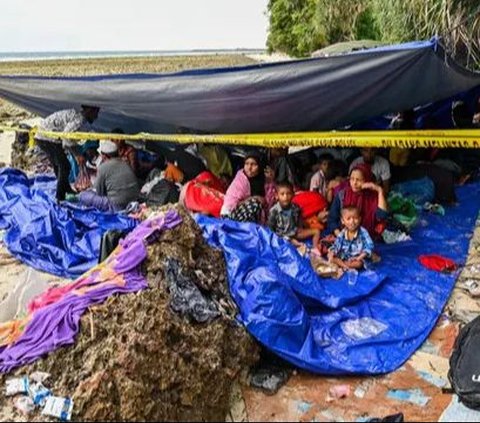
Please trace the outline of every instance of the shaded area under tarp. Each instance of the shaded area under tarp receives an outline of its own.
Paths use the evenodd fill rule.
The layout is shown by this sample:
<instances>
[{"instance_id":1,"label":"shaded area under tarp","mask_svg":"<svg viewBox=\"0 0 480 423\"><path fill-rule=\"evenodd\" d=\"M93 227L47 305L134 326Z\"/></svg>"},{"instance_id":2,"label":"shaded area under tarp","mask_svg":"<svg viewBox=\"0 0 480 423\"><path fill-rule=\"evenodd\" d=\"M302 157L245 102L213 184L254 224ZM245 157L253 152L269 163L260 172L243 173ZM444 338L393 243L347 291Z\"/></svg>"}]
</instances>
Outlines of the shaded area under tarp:
<instances>
[{"instance_id":1,"label":"shaded area under tarp","mask_svg":"<svg viewBox=\"0 0 480 423\"><path fill-rule=\"evenodd\" d=\"M100 212L92 209L81 209L71 205L58 206L52 193L56 184L54 178L47 176L40 176L31 181L22 171L7 168L0 171L0 228L7 229L4 240L10 252L21 261L37 269L63 277L76 278L95 266L98 262L100 244L103 233L110 229L132 230L138 222L127 217L114 214Z\"/></svg>"},{"instance_id":2,"label":"shaded area under tarp","mask_svg":"<svg viewBox=\"0 0 480 423\"><path fill-rule=\"evenodd\" d=\"M108 131L119 126L129 133L143 131L171 133L182 127L197 132L220 133L251 133L305 131L333 129L365 121L375 117L446 99L480 85L480 75L465 70L446 57L444 50L435 38L426 42L416 42L371 49L338 56L230 68L194 70L170 74L138 74L80 77L46 77L0 76L0 96L42 116L61 109L86 104L96 104L103 110L96 124L98 130Z\"/></svg>"},{"instance_id":3,"label":"shaded area under tarp","mask_svg":"<svg viewBox=\"0 0 480 423\"><path fill-rule=\"evenodd\" d=\"M418 227L411 233L413 240L398 244L377 246L383 261L374 268L374 273L363 273L354 287L348 286L345 276L338 281L321 279L314 273L307 260L300 257L290 244L274 235L268 229L251 224L203 217L196 217L210 245L223 249L225 255L231 292L241 311L239 318L253 336L269 349L290 362L304 369L321 374L380 374L396 370L421 346L435 325L453 289L457 274L442 274L424 268L418 261L418 256L424 254L440 254L464 264L479 209L480 184L472 184L458 189L459 206L448 208L446 216L422 214Z\"/></svg>"}]
</instances>

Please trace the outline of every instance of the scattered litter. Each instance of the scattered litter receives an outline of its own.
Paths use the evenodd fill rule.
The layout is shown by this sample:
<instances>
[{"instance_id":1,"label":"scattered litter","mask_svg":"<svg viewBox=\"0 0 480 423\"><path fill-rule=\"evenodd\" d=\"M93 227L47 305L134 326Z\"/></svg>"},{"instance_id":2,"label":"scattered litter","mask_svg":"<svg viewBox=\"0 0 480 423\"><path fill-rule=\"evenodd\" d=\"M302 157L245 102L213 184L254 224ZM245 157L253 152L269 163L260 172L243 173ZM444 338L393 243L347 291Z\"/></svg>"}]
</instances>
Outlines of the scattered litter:
<instances>
[{"instance_id":1,"label":"scattered litter","mask_svg":"<svg viewBox=\"0 0 480 423\"><path fill-rule=\"evenodd\" d=\"M341 327L344 333L349 337L356 341L363 340L378 336L378 335L386 330L388 326L372 318L366 317L364 318L356 319L352 319L345 321L341 323Z\"/></svg>"},{"instance_id":2,"label":"scattered litter","mask_svg":"<svg viewBox=\"0 0 480 423\"><path fill-rule=\"evenodd\" d=\"M308 413L311 409L312 408L312 404L308 402L304 401L298 401L297 404L297 409L300 413L304 414Z\"/></svg>"},{"instance_id":3,"label":"scattered litter","mask_svg":"<svg viewBox=\"0 0 480 423\"><path fill-rule=\"evenodd\" d=\"M422 371L418 371L419 376L426 381L439 388L441 388L446 387L448 383L445 379L437 377L427 372Z\"/></svg>"},{"instance_id":4,"label":"scattered litter","mask_svg":"<svg viewBox=\"0 0 480 423\"><path fill-rule=\"evenodd\" d=\"M50 378L51 375L50 374L45 372L35 371L30 375L30 379L34 382L40 383L43 384L46 380Z\"/></svg>"},{"instance_id":5,"label":"scattered litter","mask_svg":"<svg viewBox=\"0 0 480 423\"><path fill-rule=\"evenodd\" d=\"M63 421L67 421L71 420L71 418L73 407L73 402L70 398L66 398L50 396L48 397L44 408L41 415L56 417Z\"/></svg>"},{"instance_id":6,"label":"scattered litter","mask_svg":"<svg viewBox=\"0 0 480 423\"><path fill-rule=\"evenodd\" d=\"M423 207L424 210L427 211L443 216L445 215L445 210L443 206L439 204L433 204L429 202L426 202Z\"/></svg>"},{"instance_id":7,"label":"scattered litter","mask_svg":"<svg viewBox=\"0 0 480 423\"><path fill-rule=\"evenodd\" d=\"M427 405L431 398L424 395L423 391L419 389L415 389L411 390L390 390L387 395L387 398L399 401L407 402L418 405L423 407L423 406Z\"/></svg>"},{"instance_id":8,"label":"scattered litter","mask_svg":"<svg viewBox=\"0 0 480 423\"><path fill-rule=\"evenodd\" d=\"M35 405L39 405L41 406L45 405L47 398L52 395L51 391L44 386L40 383L36 383L31 385L30 386L29 391L29 395Z\"/></svg>"},{"instance_id":9,"label":"scattered litter","mask_svg":"<svg viewBox=\"0 0 480 423\"><path fill-rule=\"evenodd\" d=\"M400 231L391 231L387 229L383 231L382 236L383 239L386 244L390 244L408 241L411 241L412 239L409 235L404 232Z\"/></svg>"},{"instance_id":10,"label":"scattered litter","mask_svg":"<svg viewBox=\"0 0 480 423\"><path fill-rule=\"evenodd\" d=\"M463 284L468 291L472 297L480 297L480 280L468 279L464 281L463 280Z\"/></svg>"},{"instance_id":11,"label":"scattered litter","mask_svg":"<svg viewBox=\"0 0 480 423\"><path fill-rule=\"evenodd\" d=\"M357 398L364 398L366 391L363 387L360 386L356 388L354 394Z\"/></svg>"},{"instance_id":12,"label":"scattered litter","mask_svg":"<svg viewBox=\"0 0 480 423\"><path fill-rule=\"evenodd\" d=\"M172 310L182 315L187 315L194 319L196 322L201 323L210 322L221 315L214 302L205 297L190 276L185 274L185 271L178 260L168 259L166 263L166 275L168 282L168 287L171 296L170 303Z\"/></svg>"},{"instance_id":13,"label":"scattered litter","mask_svg":"<svg viewBox=\"0 0 480 423\"><path fill-rule=\"evenodd\" d=\"M329 402L340 399L348 397L351 393L351 389L349 385L337 385L330 388L328 394L326 401Z\"/></svg>"},{"instance_id":14,"label":"scattered litter","mask_svg":"<svg viewBox=\"0 0 480 423\"><path fill-rule=\"evenodd\" d=\"M6 382L6 396L13 396L19 394L28 394L29 386L29 380L27 376L20 378L8 379Z\"/></svg>"},{"instance_id":15,"label":"scattered litter","mask_svg":"<svg viewBox=\"0 0 480 423\"><path fill-rule=\"evenodd\" d=\"M15 398L14 404L15 408L21 412L23 414L29 414L35 410L35 406L33 400L29 397L23 396L16 399Z\"/></svg>"},{"instance_id":16,"label":"scattered litter","mask_svg":"<svg viewBox=\"0 0 480 423\"><path fill-rule=\"evenodd\" d=\"M431 342L430 340L426 340L420 349L422 352L430 354L437 355L439 351L439 347L438 347Z\"/></svg>"},{"instance_id":17,"label":"scattered litter","mask_svg":"<svg viewBox=\"0 0 480 423\"><path fill-rule=\"evenodd\" d=\"M354 269L349 269L346 273L347 275L348 286L352 286L356 285L358 277L358 271Z\"/></svg>"},{"instance_id":18,"label":"scattered litter","mask_svg":"<svg viewBox=\"0 0 480 423\"><path fill-rule=\"evenodd\" d=\"M269 395L273 395L277 393L281 387L285 385L289 379L291 372L289 369L283 368L276 366L270 366L266 365L258 368L254 370L251 374L250 381L250 386L260 389Z\"/></svg>"}]
</instances>

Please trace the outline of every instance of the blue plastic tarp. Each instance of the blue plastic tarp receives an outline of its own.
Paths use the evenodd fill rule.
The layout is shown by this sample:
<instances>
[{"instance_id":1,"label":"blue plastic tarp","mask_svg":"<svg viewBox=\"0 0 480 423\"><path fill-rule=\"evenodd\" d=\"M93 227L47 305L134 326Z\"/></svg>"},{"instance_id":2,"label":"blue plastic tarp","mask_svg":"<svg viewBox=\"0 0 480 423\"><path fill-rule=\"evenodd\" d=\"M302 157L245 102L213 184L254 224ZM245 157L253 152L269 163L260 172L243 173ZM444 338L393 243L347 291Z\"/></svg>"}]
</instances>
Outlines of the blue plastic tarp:
<instances>
[{"instance_id":1,"label":"blue plastic tarp","mask_svg":"<svg viewBox=\"0 0 480 423\"><path fill-rule=\"evenodd\" d=\"M81 209L74 206L58 206L54 198L55 181L53 177L41 176L31 181L22 171L7 168L0 171L0 228L7 229L4 240L10 252L21 261L39 270L64 277L75 278L89 270L98 263L100 244L103 233L110 229L129 230L136 226L136 221L124 216L100 212L92 209Z\"/></svg>"},{"instance_id":2,"label":"blue plastic tarp","mask_svg":"<svg viewBox=\"0 0 480 423\"><path fill-rule=\"evenodd\" d=\"M450 295L458 274L441 274L424 268L418 261L418 256L424 254L441 254L460 264L465 261L479 208L480 185L476 184L458 188L459 206L447 209L446 217L422 214L419 225L412 233L412 241L390 245L377 245L382 261L370 272L361 274L355 287L349 286L345 277L338 281L322 279L315 274L307 259L301 257L290 244L271 233L268 229L251 224L198 216L197 221L203 229L204 236L211 245L224 250L231 292L240 310L239 319L253 336L270 350L299 367L319 374L380 374L396 370L417 350L429 335Z\"/></svg>"}]
</instances>

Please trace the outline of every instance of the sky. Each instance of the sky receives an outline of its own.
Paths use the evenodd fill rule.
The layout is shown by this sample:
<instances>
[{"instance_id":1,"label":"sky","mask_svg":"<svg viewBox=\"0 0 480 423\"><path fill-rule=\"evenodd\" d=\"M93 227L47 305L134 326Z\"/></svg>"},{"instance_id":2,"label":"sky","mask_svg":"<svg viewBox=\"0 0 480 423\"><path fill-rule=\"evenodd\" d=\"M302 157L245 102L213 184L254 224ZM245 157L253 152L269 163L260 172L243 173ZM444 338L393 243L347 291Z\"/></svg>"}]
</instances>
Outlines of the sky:
<instances>
[{"instance_id":1,"label":"sky","mask_svg":"<svg viewBox=\"0 0 480 423\"><path fill-rule=\"evenodd\" d=\"M67 0L2 0L0 6L0 52L71 51L134 50L177 50L200 49L246 48L265 48L268 24L266 13L268 0Z\"/></svg>"}]
</instances>

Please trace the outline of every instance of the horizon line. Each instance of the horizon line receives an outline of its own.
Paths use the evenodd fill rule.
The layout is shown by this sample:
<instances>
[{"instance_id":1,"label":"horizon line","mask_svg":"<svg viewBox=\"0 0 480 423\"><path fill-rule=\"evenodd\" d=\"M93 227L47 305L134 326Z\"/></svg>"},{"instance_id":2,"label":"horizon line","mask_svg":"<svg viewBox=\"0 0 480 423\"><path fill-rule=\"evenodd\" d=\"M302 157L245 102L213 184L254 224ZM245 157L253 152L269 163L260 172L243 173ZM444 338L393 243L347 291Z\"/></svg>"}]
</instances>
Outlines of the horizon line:
<instances>
[{"instance_id":1,"label":"horizon line","mask_svg":"<svg viewBox=\"0 0 480 423\"><path fill-rule=\"evenodd\" d=\"M174 52L185 51L191 52L200 51L204 52L205 51L246 51L250 50L255 51L264 51L268 49L265 47L260 47L256 48L250 47L235 47L231 48L201 48L185 49L181 48L177 49L147 49L139 50L135 49L131 50L53 50L31 51L0 51L0 54L25 54L58 53L104 53L127 52Z\"/></svg>"}]
</instances>

